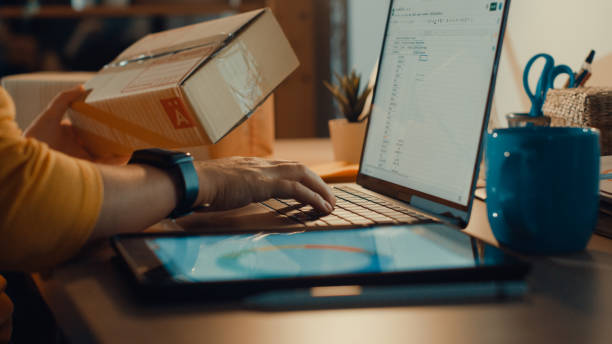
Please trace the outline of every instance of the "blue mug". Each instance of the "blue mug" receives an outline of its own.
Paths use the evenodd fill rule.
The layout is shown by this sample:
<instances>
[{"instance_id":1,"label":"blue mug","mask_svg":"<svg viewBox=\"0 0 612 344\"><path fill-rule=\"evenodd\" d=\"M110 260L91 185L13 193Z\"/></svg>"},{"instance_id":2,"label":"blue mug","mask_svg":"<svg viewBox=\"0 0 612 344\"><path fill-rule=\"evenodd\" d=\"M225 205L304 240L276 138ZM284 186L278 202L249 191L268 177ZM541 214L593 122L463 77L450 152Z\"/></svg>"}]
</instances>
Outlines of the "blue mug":
<instances>
[{"instance_id":1,"label":"blue mug","mask_svg":"<svg viewBox=\"0 0 612 344\"><path fill-rule=\"evenodd\" d=\"M487 210L489 222L494 235L500 244L515 250L529 253L550 254L574 252L585 248L597 223L599 202L599 171L600 159L599 130L588 128L551 127L527 126L518 128L496 129L487 135L486 149L487 183Z\"/></svg>"}]
</instances>

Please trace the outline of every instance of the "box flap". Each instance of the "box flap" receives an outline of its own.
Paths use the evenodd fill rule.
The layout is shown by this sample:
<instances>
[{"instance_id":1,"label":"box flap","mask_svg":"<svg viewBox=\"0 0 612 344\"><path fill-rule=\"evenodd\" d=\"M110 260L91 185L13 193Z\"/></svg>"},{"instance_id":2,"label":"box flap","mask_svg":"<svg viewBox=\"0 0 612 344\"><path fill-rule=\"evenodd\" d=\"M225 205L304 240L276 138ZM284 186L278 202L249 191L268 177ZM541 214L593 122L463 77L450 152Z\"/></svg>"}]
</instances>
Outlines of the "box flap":
<instances>
[{"instance_id":1,"label":"box flap","mask_svg":"<svg viewBox=\"0 0 612 344\"><path fill-rule=\"evenodd\" d=\"M229 38L252 20L265 11L265 9L260 9L229 17L218 19L175 29L148 35L134 43L120 54L117 58L110 63L112 65L120 65L125 64L130 61L160 56L191 48L207 46L220 46L225 40Z\"/></svg>"}]
</instances>

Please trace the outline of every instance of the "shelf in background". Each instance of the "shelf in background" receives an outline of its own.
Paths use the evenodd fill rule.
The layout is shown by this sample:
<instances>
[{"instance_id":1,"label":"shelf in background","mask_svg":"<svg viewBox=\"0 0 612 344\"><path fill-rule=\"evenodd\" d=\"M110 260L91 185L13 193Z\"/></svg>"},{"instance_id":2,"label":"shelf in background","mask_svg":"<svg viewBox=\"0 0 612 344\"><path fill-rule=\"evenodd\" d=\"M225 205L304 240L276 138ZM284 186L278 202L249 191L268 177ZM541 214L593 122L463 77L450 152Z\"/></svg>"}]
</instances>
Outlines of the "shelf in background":
<instances>
[{"instance_id":1,"label":"shelf in background","mask_svg":"<svg viewBox=\"0 0 612 344\"><path fill-rule=\"evenodd\" d=\"M59 35L55 31L46 33L45 28L66 19L83 20L92 18L101 19L126 18L153 18L187 16L213 16L229 12L238 13L265 7L271 8L300 61L300 67L290 75L275 92L275 112L282 115L275 116L275 129L277 137L282 138L313 137L317 135L319 90L322 86L320 79L329 79L330 53L328 40L332 29L330 25L331 14L336 7L345 9L344 0L316 1L312 0L130 0L130 6L97 5L78 11L68 5L43 5L36 7L13 5L4 5L6 0L0 0L0 26L4 26L2 20L7 20L6 26L21 25L36 27L31 34L26 33L22 37L26 42L49 39L54 42L63 41L54 35ZM14 50L23 49L17 45L22 41L8 41L0 44L0 51L5 47L1 44L17 46ZM38 64L36 68L26 67L27 71L41 70ZM337 57L338 65L345 65L341 57ZM79 70L94 70L94 67L77 68ZM163 30L158 22L153 30ZM60 52L66 47L53 47ZM327 125L327 114L322 125ZM104 58L97 66L107 62ZM327 110L320 113L331 113ZM343 9L337 13L344 13ZM322 66L319 71L318 65Z\"/></svg>"},{"instance_id":2,"label":"shelf in background","mask_svg":"<svg viewBox=\"0 0 612 344\"><path fill-rule=\"evenodd\" d=\"M239 6L232 6L223 1L215 2L207 2L196 4L155 4L120 6L110 6L106 5L89 7L79 11L75 10L71 6L61 5L47 5L33 8L22 6L0 6L0 18L68 18L91 17L122 17L145 16L164 16L197 15L216 14L228 11L233 11L242 12L264 7L266 2L263 0L243 0Z\"/></svg>"}]
</instances>

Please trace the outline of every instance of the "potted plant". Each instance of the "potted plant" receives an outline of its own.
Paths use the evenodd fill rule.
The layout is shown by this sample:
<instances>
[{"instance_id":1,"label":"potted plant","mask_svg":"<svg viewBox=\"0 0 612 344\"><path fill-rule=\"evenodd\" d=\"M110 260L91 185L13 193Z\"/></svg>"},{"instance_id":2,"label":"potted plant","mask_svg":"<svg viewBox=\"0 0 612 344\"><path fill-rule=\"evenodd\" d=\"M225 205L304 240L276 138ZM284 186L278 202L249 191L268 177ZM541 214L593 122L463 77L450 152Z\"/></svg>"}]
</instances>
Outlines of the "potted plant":
<instances>
[{"instance_id":1,"label":"potted plant","mask_svg":"<svg viewBox=\"0 0 612 344\"><path fill-rule=\"evenodd\" d=\"M338 84L334 85L324 81L324 85L327 87L334 97L343 117L330 120L329 125L330 135L334 152L335 160L340 161L345 161L354 164L359 163L368 117L371 109L367 106L368 98L372 91L372 85L367 85L361 92L361 76L353 69L348 75L342 76L335 74Z\"/></svg>"}]
</instances>

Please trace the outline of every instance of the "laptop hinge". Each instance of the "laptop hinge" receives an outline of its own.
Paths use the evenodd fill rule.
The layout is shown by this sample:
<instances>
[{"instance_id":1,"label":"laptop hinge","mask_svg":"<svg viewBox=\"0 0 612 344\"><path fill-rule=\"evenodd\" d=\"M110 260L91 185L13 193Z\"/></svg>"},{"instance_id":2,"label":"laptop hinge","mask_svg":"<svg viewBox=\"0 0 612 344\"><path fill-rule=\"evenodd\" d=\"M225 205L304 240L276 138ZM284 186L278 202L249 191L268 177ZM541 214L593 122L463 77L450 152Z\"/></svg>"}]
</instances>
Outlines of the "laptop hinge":
<instances>
[{"instance_id":1,"label":"laptop hinge","mask_svg":"<svg viewBox=\"0 0 612 344\"><path fill-rule=\"evenodd\" d=\"M411 203L412 195L407 193L402 192L398 192L395 198L409 204Z\"/></svg>"}]
</instances>

